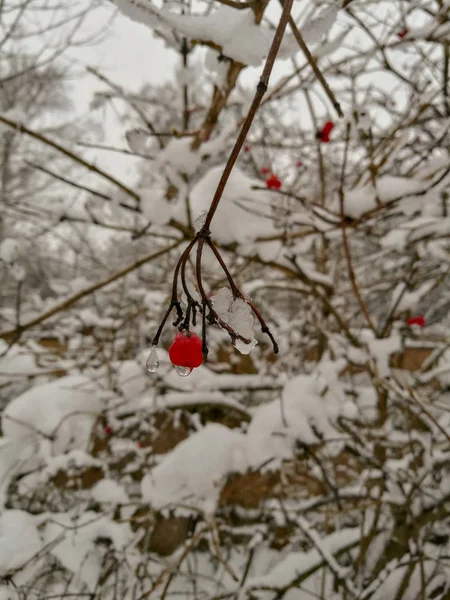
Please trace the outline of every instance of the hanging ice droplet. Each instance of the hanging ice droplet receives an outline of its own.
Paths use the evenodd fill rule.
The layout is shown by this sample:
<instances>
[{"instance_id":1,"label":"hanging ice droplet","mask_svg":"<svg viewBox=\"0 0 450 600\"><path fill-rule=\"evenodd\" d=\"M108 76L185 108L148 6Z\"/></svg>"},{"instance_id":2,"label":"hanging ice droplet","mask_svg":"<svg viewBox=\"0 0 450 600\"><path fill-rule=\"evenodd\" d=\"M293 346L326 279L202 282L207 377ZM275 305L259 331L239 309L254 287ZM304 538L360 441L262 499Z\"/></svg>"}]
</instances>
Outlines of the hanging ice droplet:
<instances>
[{"instance_id":1,"label":"hanging ice droplet","mask_svg":"<svg viewBox=\"0 0 450 600\"><path fill-rule=\"evenodd\" d=\"M183 377L189 376L192 370L190 367L182 366L175 365L175 369L178 374L179 375Z\"/></svg>"},{"instance_id":2,"label":"hanging ice droplet","mask_svg":"<svg viewBox=\"0 0 450 600\"><path fill-rule=\"evenodd\" d=\"M160 365L160 362L158 356L157 351L155 347L152 347L151 351L148 356L146 363L146 370L151 373L152 373L156 372Z\"/></svg>"}]
</instances>

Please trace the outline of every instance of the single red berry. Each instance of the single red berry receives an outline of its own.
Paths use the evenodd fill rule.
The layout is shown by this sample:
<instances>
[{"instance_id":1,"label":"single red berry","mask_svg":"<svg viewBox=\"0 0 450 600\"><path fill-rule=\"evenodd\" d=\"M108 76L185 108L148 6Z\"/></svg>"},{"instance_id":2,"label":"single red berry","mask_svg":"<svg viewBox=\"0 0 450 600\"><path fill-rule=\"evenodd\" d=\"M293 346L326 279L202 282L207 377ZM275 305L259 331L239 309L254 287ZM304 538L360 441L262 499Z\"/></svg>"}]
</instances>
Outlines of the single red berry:
<instances>
[{"instance_id":1,"label":"single red berry","mask_svg":"<svg viewBox=\"0 0 450 600\"><path fill-rule=\"evenodd\" d=\"M275 189L279 190L282 186L282 182L280 181L276 175L272 174L271 175L266 181L266 185L268 189Z\"/></svg>"},{"instance_id":2,"label":"single red berry","mask_svg":"<svg viewBox=\"0 0 450 600\"><path fill-rule=\"evenodd\" d=\"M142 448L142 444L141 441L138 440L137 443L138 448Z\"/></svg>"},{"instance_id":3,"label":"single red berry","mask_svg":"<svg viewBox=\"0 0 450 600\"><path fill-rule=\"evenodd\" d=\"M330 140L330 134L333 129L335 125L332 121L327 121L324 125L322 129L318 134L317 137L320 141L324 143L328 143Z\"/></svg>"},{"instance_id":4,"label":"single red berry","mask_svg":"<svg viewBox=\"0 0 450 600\"><path fill-rule=\"evenodd\" d=\"M408 326L418 325L420 327L424 327L426 322L424 317L421 315L417 315L419 316L410 317L408 318L407 323Z\"/></svg>"},{"instance_id":5,"label":"single red berry","mask_svg":"<svg viewBox=\"0 0 450 600\"><path fill-rule=\"evenodd\" d=\"M406 28L401 31L397 33L397 37L400 37L398 38L403 39L409 32L410 31Z\"/></svg>"},{"instance_id":6,"label":"single red berry","mask_svg":"<svg viewBox=\"0 0 450 600\"><path fill-rule=\"evenodd\" d=\"M301 167L303 166L303 162L301 161L297 161L296 165L297 167Z\"/></svg>"},{"instance_id":7,"label":"single red berry","mask_svg":"<svg viewBox=\"0 0 450 600\"><path fill-rule=\"evenodd\" d=\"M110 425L106 425L108 426L105 426L104 430L105 434L109 436L110 435L112 434L113 430L113 429Z\"/></svg>"},{"instance_id":8,"label":"single red berry","mask_svg":"<svg viewBox=\"0 0 450 600\"><path fill-rule=\"evenodd\" d=\"M244 152L248 153L250 151L250 147L249 145L245 145L244 148Z\"/></svg>"},{"instance_id":9,"label":"single red berry","mask_svg":"<svg viewBox=\"0 0 450 600\"><path fill-rule=\"evenodd\" d=\"M206 142L210 140L211 134L209 133L205 135L204 140Z\"/></svg>"},{"instance_id":10,"label":"single red berry","mask_svg":"<svg viewBox=\"0 0 450 600\"><path fill-rule=\"evenodd\" d=\"M177 334L172 344L169 349L169 357L174 366L187 367L191 369L198 367L203 363L202 346L202 341L195 333L189 332L183 332Z\"/></svg>"},{"instance_id":11,"label":"single red berry","mask_svg":"<svg viewBox=\"0 0 450 600\"><path fill-rule=\"evenodd\" d=\"M261 172L262 176L263 175L270 173L270 168L266 167L262 167L260 172Z\"/></svg>"}]
</instances>

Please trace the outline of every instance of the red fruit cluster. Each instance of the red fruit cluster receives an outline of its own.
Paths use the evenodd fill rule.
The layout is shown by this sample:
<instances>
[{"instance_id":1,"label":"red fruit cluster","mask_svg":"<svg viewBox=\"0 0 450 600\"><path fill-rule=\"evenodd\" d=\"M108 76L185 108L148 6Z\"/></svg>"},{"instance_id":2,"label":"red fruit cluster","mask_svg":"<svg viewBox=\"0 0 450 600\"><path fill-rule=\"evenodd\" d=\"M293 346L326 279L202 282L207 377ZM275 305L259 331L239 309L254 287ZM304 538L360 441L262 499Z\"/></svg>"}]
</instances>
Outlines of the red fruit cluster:
<instances>
[{"instance_id":1,"label":"red fruit cluster","mask_svg":"<svg viewBox=\"0 0 450 600\"><path fill-rule=\"evenodd\" d=\"M266 185L268 189L274 189L278 190L281 188L282 184L281 182L276 175L272 174L271 175L266 181Z\"/></svg>"},{"instance_id":2,"label":"red fruit cluster","mask_svg":"<svg viewBox=\"0 0 450 600\"><path fill-rule=\"evenodd\" d=\"M330 140L330 136L331 132L335 126L334 122L328 121L324 124L324 125L321 131L319 132L318 137L319 140L324 143L328 143Z\"/></svg>"},{"instance_id":3,"label":"red fruit cluster","mask_svg":"<svg viewBox=\"0 0 450 600\"><path fill-rule=\"evenodd\" d=\"M202 346L202 341L195 333L189 332L183 332L177 334L172 344L169 349L169 358L174 365L182 367L187 367L191 369L198 367L203 363Z\"/></svg>"},{"instance_id":4,"label":"red fruit cluster","mask_svg":"<svg viewBox=\"0 0 450 600\"><path fill-rule=\"evenodd\" d=\"M426 322L425 319L422 315L418 315L418 316L409 317L407 321L407 325L410 326L417 325L420 327L424 327Z\"/></svg>"}]
</instances>

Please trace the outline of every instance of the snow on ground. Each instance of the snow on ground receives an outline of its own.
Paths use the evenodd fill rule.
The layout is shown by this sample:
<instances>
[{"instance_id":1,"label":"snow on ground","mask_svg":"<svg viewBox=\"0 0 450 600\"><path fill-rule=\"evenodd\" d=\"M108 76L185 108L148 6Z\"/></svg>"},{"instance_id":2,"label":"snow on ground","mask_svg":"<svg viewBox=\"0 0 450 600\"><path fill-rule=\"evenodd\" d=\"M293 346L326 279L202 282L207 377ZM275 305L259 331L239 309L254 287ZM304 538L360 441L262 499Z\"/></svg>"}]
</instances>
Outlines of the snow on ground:
<instances>
[{"instance_id":1,"label":"snow on ground","mask_svg":"<svg viewBox=\"0 0 450 600\"><path fill-rule=\"evenodd\" d=\"M314 548L305 552L291 552L265 575L250 578L245 585L245 589L249 590L261 588L269 588L285 587L305 573L319 567L323 562L322 556L318 549ZM346 548L350 548L361 538L361 532L360 528L344 528L321 540L321 545L328 554L334 554L340 550Z\"/></svg>"},{"instance_id":2,"label":"snow on ground","mask_svg":"<svg viewBox=\"0 0 450 600\"><path fill-rule=\"evenodd\" d=\"M132 542L133 536L128 523L116 523L110 517L91 511L87 511L78 517L73 517L67 513L56 513L51 515L44 529L44 542L49 545L50 551L60 563L75 575L82 583L86 584L91 591L95 589L103 558L104 550L94 543L97 538L106 538L110 540L116 550L121 551Z\"/></svg>"},{"instance_id":3,"label":"snow on ground","mask_svg":"<svg viewBox=\"0 0 450 600\"><path fill-rule=\"evenodd\" d=\"M244 449L244 436L219 424L211 423L176 446L142 481L142 493L143 499L151 503L153 507L160 509L172 504L179 504L202 510L208 513L213 513L220 493L222 480L228 473L241 471L245 468Z\"/></svg>"}]
</instances>

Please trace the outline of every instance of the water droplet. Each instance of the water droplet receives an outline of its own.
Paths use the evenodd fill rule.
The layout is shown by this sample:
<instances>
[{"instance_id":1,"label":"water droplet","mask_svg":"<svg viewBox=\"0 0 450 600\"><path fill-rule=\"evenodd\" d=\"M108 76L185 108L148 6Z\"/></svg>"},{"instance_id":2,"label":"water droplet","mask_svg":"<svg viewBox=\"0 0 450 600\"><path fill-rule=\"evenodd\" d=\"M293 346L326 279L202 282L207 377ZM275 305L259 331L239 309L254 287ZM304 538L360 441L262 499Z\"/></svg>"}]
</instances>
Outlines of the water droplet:
<instances>
[{"instance_id":1,"label":"water droplet","mask_svg":"<svg viewBox=\"0 0 450 600\"><path fill-rule=\"evenodd\" d=\"M175 369L178 374L179 375L183 377L189 376L192 370L190 367L182 366L175 365Z\"/></svg>"},{"instance_id":2,"label":"water droplet","mask_svg":"<svg viewBox=\"0 0 450 600\"><path fill-rule=\"evenodd\" d=\"M155 347L152 347L151 351L148 356L146 363L146 370L151 373L155 373L159 367L161 365L160 364L157 352Z\"/></svg>"}]
</instances>

